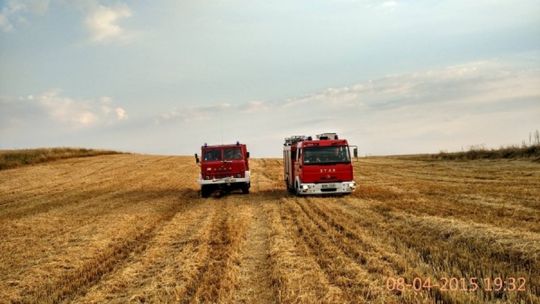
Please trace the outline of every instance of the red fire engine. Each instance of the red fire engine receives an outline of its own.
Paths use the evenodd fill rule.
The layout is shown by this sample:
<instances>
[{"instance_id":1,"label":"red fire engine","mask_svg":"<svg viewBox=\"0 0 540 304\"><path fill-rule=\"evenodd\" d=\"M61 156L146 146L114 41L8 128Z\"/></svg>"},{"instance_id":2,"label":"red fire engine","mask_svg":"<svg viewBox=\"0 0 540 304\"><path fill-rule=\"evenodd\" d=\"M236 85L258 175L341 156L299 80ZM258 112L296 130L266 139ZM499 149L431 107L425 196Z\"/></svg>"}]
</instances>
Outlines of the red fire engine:
<instances>
[{"instance_id":1,"label":"red fire engine","mask_svg":"<svg viewBox=\"0 0 540 304\"><path fill-rule=\"evenodd\" d=\"M201 159L195 153L196 162L200 164L201 170L198 181L201 186L201 197L209 197L215 190L228 191L239 189L245 194L249 193L250 184L249 157L249 153L245 144L240 144L238 141L237 144L208 146L207 144L201 147Z\"/></svg>"},{"instance_id":2,"label":"red fire engine","mask_svg":"<svg viewBox=\"0 0 540 304\"><path fill-rule=\"evenodd\" d=\"M353 177L353 171L348 142L344 139L339 139L337 134L333 133L324 133L317 136L317 140L304 136L293 136L285 139L283 154L284 156L284 175L286 185L289 191L299 195L322 194L347 194L352 192L357 187Z\"/></svg>"}]
</instances>

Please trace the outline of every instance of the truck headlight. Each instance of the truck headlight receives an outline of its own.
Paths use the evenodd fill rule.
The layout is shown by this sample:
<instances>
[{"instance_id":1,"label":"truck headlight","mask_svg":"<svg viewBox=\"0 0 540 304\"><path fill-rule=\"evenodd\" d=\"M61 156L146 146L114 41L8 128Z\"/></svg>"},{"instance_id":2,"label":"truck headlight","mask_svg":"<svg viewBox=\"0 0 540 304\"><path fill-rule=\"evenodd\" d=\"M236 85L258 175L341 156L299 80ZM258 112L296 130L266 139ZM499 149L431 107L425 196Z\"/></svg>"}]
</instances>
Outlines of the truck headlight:
<instances>
[{"instance_id":1,"label":"truck headlight","mask_svg":"<svg viewBox=\"0 0 540 304\"><path fill-rule=\"evenodd\" d=\"M302 190L305 190L303 191L308 190L308 185L302 185Z\"/></svg>"}]
</instances>

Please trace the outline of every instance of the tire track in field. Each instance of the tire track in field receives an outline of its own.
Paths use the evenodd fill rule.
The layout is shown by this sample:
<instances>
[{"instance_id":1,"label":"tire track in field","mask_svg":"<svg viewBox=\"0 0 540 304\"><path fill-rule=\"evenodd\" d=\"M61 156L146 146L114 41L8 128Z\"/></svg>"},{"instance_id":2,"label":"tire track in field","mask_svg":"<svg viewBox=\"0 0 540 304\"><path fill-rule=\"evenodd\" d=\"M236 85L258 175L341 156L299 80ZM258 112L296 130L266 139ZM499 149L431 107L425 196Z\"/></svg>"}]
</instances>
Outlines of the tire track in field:
<instances>
[{"instance_id":1,"label":"tire track in field","mask_svg":"<svg viewBox=\"0 0 540 304\"><path fill-rule=\"evenodd\" d=\"M197 267L197 273L192 281L185 288L186 292L181 299L181 303L199 302L212 303L222 302L222 284L225 278L227 268L233 250L232 246L231 225L231 215L226 202L217 200L219 205L217 213L217 217L214 221L214 225L210 228L206 251L206 259L203 264Z\"/></svg>"},{"instance_id":2,"label":"tire track in field","mask_svg":"<svg viewBox=\"0 0 540 304\"><path fill-rule=\"evenodd\" d=\"M196 273L185 287L185 294L182 294L179 300L183 303L190 303L201 293L204 285L208 283L212 278L211 270L219 270L223 268L225 257L227 246L229 242L226 230L226 227L228 215L225 211L225 207L222 203L218 209L215 216L212 221L212 225L208 232L208 237L204 251L201 256L204 257L203 263L196 266ZM213 278L217 281L213 283L218 284L221 277L217 276Z\"/></svg>"},{"instance_id":3,"label":"tire track in field","mask_svg":"<svg viewBox=\"0 0 540 304\"><path fill-rule=\"evenodd\" d=\"M235 291L234 303L275 303L277 298L271 277L271 263L269 259L269 234L270 232L262 206L261 202L264 203L261 198L258 203L250 202L245 207L248 211L248 217L251 218L247 234L247 238L242 249L242 254L240 258L240 267L239 288ZM257 193L251 195L258 197Z\"/></svg>"},{"instance_id":4,"label":"tire track in field","mask_svg":"<svg viewBox=\"0 0 540 304\"><path fill-rule=\"evenodd\" d=\"M275 172L277 166L273 166L274 160L257 160L252 163L253 172L252 177L252 185L255 185L255 190L248 196L242 196L237 200L231 195L232 200L238 201L240 207L246 211L246 217L249 221L247 229L246 238L242 243L240 250L241 253L239 261L240 270L238 284L233 301L236 303L276 303L278 296L278 292L272 279L272 262L270 258L270 229L269 224L263 209L270 200L273 204L275 197L273 191L276 185L277 178Z\"/></svg>"},{"instance_id":5,"label":"tire track in field","mask_svg":"<svg viewBox=\"0 0 540 304\"><path fill-rule=\"evenodd\" d=\"M181 303L199 302L210 303L217 303L230 302L233 297L238 283L239 261L239 250L242 244L242 240L245 236L248 220L243 210L237 206L232 206L231 198L228 197L223 200L217 199L215 200L218 205L217 217L214 224L209 231L209 236L205 253L206 259L203 264L199 264L196 268L196 274L189 284L182 289L186 290L180 300Z\"/></svg>"}]
</instances>

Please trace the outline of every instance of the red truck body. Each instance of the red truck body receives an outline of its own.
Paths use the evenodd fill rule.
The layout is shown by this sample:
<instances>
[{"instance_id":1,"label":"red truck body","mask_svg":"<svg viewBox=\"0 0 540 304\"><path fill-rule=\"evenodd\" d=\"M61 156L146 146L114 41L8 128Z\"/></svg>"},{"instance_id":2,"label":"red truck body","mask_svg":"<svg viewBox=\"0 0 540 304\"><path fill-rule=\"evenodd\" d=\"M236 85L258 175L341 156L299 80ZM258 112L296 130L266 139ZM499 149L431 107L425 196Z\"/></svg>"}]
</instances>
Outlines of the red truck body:
<instances>
[{"instance_id":1,"label":"red truck body","mask_svg":"<svg viewBox=\"0 0 540 304\"><path fill-rule=\"evenodd\" d=\"M354 179L348 142L344 139L339 139L336 133L325 133L318 135L317 140L304 136L294 136L285 139L283 154L284 158L284 172L285 182L288 190L299 195L320 194L347 194L352 192L357 187Z\"/></svg>"},{"instance_id":2,"label":"red truck body","mask_svg":"<svg viewBox=\"0 0 540 304\"><path fill-rule=\"evenodd\" d=\"M198 181L201 186L201 195L206 198L213 192L217 190L226 191L240 189L244 193L249 193L250 183L249 158L249 153L245 144L241 144L237 142L236 144L208 146L208 145L201 146L201 156L200 161L197 153L195 156L197 161L200 165L201 170Z\"/></svg>"}]
</instances>

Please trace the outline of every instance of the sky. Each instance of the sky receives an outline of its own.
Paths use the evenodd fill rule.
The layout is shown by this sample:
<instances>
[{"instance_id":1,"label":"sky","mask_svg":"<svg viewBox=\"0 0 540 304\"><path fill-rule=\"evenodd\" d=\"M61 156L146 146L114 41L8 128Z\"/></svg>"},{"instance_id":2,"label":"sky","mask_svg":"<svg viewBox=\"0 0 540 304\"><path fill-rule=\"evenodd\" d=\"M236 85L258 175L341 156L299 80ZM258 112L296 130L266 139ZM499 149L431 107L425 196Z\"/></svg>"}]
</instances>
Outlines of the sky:
<instances>
[{"instance_id":1,"label":"sky","mask_svg":"<svg viewBox=\"0 0 540 304\"><path fill-rule=\"evenodd\" d=\"M530 133L540 129L540 2L535 0L509 1L496 0L448 1L409 0L405 1L312 0L282 1L167 0L143 1L68 0L0 0L0 149L67 146L96 148L154 154L189 155L199 151L202 144L245 142L254 157L281 156L283 138L293 135L312 135L333 131L359 147L359 155L383 155L457 151L479 145L489 148L522 143Z\"/></svg>"}]
</instances>

